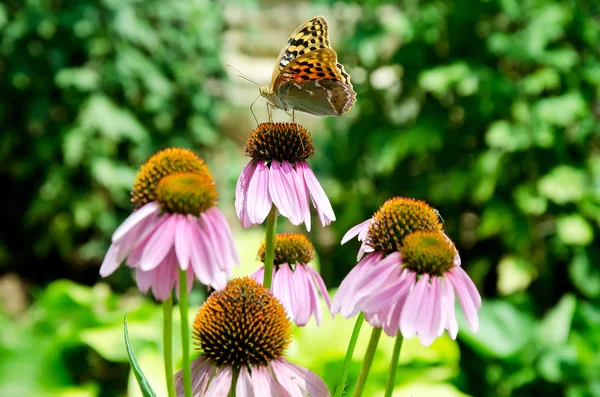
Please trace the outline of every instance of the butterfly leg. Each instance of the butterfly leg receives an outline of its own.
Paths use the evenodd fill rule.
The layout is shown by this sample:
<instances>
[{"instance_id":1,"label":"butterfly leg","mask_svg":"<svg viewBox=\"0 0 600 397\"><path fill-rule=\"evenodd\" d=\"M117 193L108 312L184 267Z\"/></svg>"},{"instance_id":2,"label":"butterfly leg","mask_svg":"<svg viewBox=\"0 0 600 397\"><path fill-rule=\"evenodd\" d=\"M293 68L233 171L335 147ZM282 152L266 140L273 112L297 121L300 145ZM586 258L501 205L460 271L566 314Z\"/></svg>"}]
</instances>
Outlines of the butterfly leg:
<instances>
[{"instance_id":1,"label":"butterfly leg","mask_svg":"<svg viewBox=\"0 0 600 397\"><path fill-rule=\"evenodd\" d=\"M272 122L272 113L273 107L270 102L267 102L267 107L268 119L271 124Z\"/></svg>"}]
</instances>

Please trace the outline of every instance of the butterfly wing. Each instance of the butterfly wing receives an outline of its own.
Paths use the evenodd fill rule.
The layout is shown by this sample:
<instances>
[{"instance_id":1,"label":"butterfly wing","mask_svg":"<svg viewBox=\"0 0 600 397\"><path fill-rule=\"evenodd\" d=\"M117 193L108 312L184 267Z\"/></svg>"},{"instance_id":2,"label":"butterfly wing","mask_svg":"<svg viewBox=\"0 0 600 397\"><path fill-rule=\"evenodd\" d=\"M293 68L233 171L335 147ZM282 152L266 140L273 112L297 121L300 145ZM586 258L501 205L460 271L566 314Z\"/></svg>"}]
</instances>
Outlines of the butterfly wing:
<instances>
[{"instance_id":1,"label":"butterfly wing","mask_svg":"<svg viewBox=\"0 0 600 397\"><path fill-rule=\"evenodd\" d=\"M356 96L350 81L350 77L345 71L342 65L337 62L337 55L332 48L322 48L299 56L289 63L279 74L274 83L275 91L277 95L285 105L286 110L293 109L320 116L330 115L338 116L349 110L354 104Z\"/></svg>"},{"instance_id":2,"label":"butterfly wing","mask_svg":"<svg viewBox=\"0 0 600 397\"><path fill-rule=\"evenodd\" d=\"M328 23L324 16L315 16L298 27L292 34L281 50L279 55L276 61L272 76L271 92L275 90L275 83L280 73L286 66L297 58L310 52L325 48L331 48L328 36Z\"/></svg>"}]
</instances>

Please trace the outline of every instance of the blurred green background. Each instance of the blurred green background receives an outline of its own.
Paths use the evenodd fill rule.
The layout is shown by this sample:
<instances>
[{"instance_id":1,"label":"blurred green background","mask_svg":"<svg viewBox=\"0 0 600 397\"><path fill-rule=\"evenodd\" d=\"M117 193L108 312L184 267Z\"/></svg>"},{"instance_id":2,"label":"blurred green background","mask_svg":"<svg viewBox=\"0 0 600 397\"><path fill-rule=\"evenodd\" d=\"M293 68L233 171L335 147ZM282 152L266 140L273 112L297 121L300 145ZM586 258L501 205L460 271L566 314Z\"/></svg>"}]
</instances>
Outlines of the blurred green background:
<instances>
[{"instance_id":1,"label":"blurred green background","mask_svg":"<svg viewBox=\"0 0 600 397\"><path fill-rule=\"evenodd\" d=\"M397 194L426 200L443 214L447 234L457 243L465 267L484 297L478 335L462 326L456 343L445 336L423 349L414 338L405 342L397 379L396 396L600 396L600 243L600 6L597 1L505 0L406 1L399 5L369 2L259 3L250 1L226 5L206 0L155 1L129 0L3 0L0 6L0 181L4 191L0 215L0 396L137 396L122 342L122 317L128 311L134 349L153 385L161 391L160 306L135 290L129 270L123 268L104 281L97 273L113 231L131 210L128 194L137 169L154 151L171 146L189 147L204 157L215 175L221 195L220 208L230 220L243 263L236 275L252 272L263 229L241 230L233 209L235 182L246 161L242 145L255 123L248 108L259 90L224 67L227 61L262 84L268 83L277 53L295 27L313 15L324 14L330 22L331 41L351 77L359 100L344 117L321 119L299 113L298 120L313 133L317 154L309 161L330 198L338 219L326 229L316 225L310 235L318 250L321 271L332 292L355 263L358 244L338 245L345 230L369 217L388 198ZM354 321L338 317L296 331L289 359L318 373L333 388ZM365 395L382 396L393 340L382 338ZM358 373L370 331L365 325L350 372L350 390ZM264 100L259 99L253 108L260 122L266 120ZM191 301L199 305L203 294L198 288ZM280 220L280 230L297 230ZM287 121L285 114L277 112L277 119Z\"/></svg>"}]
</instances>

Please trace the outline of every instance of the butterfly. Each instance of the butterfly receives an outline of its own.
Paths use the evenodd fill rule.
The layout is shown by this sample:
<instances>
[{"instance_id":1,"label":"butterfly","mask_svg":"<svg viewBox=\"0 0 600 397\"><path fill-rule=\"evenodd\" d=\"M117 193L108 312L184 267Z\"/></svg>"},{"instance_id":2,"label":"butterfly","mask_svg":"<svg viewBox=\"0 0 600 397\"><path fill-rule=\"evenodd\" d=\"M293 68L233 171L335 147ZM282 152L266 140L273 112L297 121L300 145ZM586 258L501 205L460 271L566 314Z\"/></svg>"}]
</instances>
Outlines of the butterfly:
<instances>
[{"instance_id":1,"label":"butterfly","mask_svg":"<svg viewBox=\"0 0 600 397\"><path fill-rule=\"evenodd\" d=\"M292 34L282 49L277 60L274 68L270 87L261 85L259 90L261 95L268 100L269 116L271 106L282 109L293 116L294 110L300 111L319 116L340 116L349 110L355 102L356 94L350 81L350 77L338 61L336 52L331 48L328 35L328 23L324 16L316 16L299 26Z\"/></svg>"}]
</instances>

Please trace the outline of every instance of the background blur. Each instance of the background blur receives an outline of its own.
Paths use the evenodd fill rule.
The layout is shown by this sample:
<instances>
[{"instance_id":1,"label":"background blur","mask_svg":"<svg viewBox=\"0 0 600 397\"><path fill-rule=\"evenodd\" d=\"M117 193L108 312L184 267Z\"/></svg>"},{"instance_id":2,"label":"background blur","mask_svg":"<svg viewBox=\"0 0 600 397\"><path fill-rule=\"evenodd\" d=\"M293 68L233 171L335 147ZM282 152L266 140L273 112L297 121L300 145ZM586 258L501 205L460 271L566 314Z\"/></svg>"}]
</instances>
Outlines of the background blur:
<instances>
[{"instance_id":1,"label":"background blur","mask_svg":"<svg viewBox=\"0 0 600 397\"><path fill-rule=\"evenodd\" d=\"M371 2L258 3L250 1L225 7L207 0L80 0L4 0L0 5L0 183L3 187L0 224L0 396L137 396L122 342L122 317L128 311L134 349L153 385L162 387L159 338L161 310L149 297L140 297L125 267L104 281L97 273L115 227L130 213L129 191L137 169L154 151L171 146L189 147L204 157L215 175L221 195L221 209L229 218L244 265L236 274L243 275L257 268L256 251L264 233L260 227L242 231L233 209L235 182L246 161L242 145L255 123L248 108L259 90L224 66L229 62L261 84L268 84L277 54L293 30L310 17L323 13L330 22L331 42L350 75L359 100L344 117L322 119L298 113L298 120L313 133L317 153L310 162L332 202L338 219L328 228L315 227L310 236L317 247L321 271L332 292L354 264L358 243L338 244L347 229L369 217L389 196L402 195L426 200L443 214L447 234L456 241L465 267L485 298L477 336L462 326L456 343L444 335L430 348L422 348L414 338L404 343L395 396L600 396L600 240L600 8L596 1L506 0L405 1L403 6ZM354 321L338 317L297 331L290 359L318 373L333 388ZM365 395L382 395L393 341L383 338ZM365 325L349 376L353 386L370 331ZM252 107L260 122L267 119L263 98ZM203 294L197 291L191 300L199 305ZM295 230L281 220L279 230ZM279 110L277 120L289 120Z\"/></svg>"}]
</instances>

